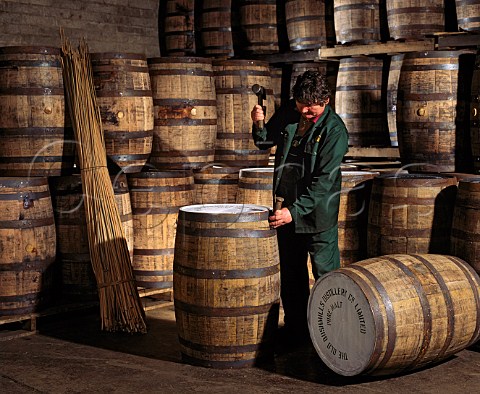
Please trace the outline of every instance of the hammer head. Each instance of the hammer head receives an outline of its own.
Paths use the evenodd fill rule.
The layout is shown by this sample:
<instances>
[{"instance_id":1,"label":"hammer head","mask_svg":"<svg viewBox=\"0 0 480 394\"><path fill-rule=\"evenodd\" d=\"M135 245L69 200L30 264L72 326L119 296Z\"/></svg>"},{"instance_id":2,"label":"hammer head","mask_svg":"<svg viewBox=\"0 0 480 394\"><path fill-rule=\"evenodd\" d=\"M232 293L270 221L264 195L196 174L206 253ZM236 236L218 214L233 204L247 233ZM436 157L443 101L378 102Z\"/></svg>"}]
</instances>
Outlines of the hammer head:
<instances>
[{"instance_id":1,"label":"hammer head","mask_svg":"<svg viewBox=\"0 0 480 394\"><path fill-rule=\"evenodd\" d=\"M253 93L257 95L258 96L263 96L265 91L264 87L258 84L254 84L251 89L252 89Z\"/></svg>"}]
</instances>

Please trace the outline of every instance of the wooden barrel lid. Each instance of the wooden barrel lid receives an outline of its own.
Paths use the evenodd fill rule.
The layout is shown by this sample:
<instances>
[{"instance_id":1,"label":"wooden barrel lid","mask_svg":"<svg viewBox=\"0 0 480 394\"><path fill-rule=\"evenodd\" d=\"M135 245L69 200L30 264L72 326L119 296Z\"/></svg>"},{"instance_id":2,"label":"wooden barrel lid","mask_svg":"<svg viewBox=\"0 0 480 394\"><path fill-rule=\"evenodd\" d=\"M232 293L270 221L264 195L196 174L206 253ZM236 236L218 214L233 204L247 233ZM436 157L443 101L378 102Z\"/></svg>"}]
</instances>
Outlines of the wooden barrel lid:
<instances>
[{"instance_id":1,"label":"wooden barrel lid","mask_svg":"<svg viewBox=\"0 0 480 394\"><path fill-rule=\"evenodd\" d=\"M331 272L321 277L312 288L308 306L308 324L312 341L314 346L322 360L335 372L345 376L353 376L363 372L368 365L375 347L377 327L371 307L364 292L369 289L363 289L349 277L343 273L337 272Z\"/></svg>"}]
</instances>

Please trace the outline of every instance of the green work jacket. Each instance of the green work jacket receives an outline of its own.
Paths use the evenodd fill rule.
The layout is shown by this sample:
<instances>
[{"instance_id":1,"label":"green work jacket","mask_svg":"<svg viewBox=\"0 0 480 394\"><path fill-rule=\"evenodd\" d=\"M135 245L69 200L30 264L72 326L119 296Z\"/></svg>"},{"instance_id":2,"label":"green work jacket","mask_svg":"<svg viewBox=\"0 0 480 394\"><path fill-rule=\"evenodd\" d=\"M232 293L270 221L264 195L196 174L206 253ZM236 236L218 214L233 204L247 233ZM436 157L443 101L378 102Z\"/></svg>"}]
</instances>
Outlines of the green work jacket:
<instances>
[{"instance_id":1,"label":"green work jacket","mask_svg":"<svg viewBox=\"0 0 480 394\"><path fill-rule=\"evenodd\" d=\"M308 137L303 154L303 177L302 181L306 188L288 208L292 216L297 233L316 233L328 230L337 224L341 189L341 163L345 154L348 150L348 132L341 118L327 105L324 112L307 133L304 138ZM252 128L252 135L256 146L261 149L266 149L276 146L273 194L275 195L280 182L290 148L296 132L300 118L300 113L296 110L295 101L291 99L287 104L278 109L267 123L263 129Z\"/></svg>"}]
</instances>

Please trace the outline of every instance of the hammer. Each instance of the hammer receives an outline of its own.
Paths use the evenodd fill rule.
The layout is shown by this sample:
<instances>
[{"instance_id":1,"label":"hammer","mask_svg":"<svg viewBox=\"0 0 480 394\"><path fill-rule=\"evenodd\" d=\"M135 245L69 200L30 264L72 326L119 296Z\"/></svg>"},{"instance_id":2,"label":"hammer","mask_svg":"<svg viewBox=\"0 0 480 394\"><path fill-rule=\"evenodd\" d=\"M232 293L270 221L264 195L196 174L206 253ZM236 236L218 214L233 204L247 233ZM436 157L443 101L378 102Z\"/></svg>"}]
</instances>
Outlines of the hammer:
<instances>
[{"instance_id":1,"label":"hammer","mask_svg":"<svg viewBox=\"0 0 480 394\"><path fill-rule=\"evenodd\" d=\"M275 196L275 202L274 211L280 210L282 207L282 203L283 205L284 198L282 197Z\"/></svg>"},{"instance_id":2,"label":"hammer","mask_svg":"<svg viewBox=\"0 0 480 394\"><path fill-rule=\"evenodd\" d=\"M251 89L258 99L258 103L262 108L265 117L266 112L266 108L263 104L263 100L266 99L266 91L264 87L258 84L254 84ZM264 126L264 120L259 120L256 124L259 129L262 129Z\"/></svg>"}]
</instances>

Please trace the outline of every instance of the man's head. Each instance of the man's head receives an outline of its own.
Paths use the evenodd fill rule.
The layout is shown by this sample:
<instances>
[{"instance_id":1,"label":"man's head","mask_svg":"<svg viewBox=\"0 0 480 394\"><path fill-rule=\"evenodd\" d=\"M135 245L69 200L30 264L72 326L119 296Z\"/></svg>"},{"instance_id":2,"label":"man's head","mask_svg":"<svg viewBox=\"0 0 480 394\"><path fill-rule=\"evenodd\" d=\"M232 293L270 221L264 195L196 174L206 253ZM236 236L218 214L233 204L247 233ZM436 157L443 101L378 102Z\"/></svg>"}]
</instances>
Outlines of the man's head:
<instances>
[{"instance_id":1,"label":"man's head","mask_svg":"<svg viewBox=\"0 0 480 394\"><path fill-rule=\"evenodd\" d=\"M297 108L302 115L303 116L308 119L312 119L322 114L325 109L325 105L329 103L329 97L331 93L329 86L324 75L317 71L309 70L298 76L292 90L292 95L296 102Z\"/></svg>"}]
</instances>

